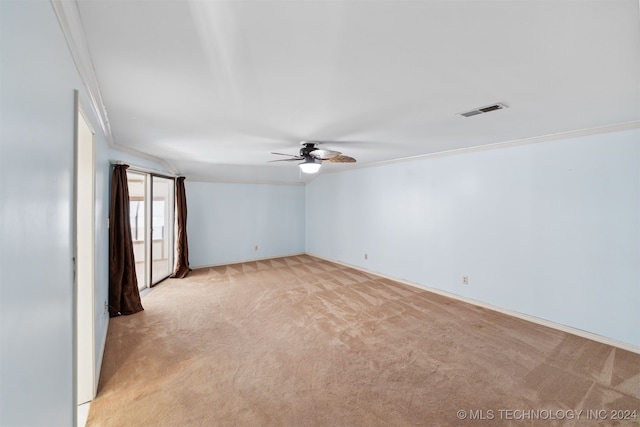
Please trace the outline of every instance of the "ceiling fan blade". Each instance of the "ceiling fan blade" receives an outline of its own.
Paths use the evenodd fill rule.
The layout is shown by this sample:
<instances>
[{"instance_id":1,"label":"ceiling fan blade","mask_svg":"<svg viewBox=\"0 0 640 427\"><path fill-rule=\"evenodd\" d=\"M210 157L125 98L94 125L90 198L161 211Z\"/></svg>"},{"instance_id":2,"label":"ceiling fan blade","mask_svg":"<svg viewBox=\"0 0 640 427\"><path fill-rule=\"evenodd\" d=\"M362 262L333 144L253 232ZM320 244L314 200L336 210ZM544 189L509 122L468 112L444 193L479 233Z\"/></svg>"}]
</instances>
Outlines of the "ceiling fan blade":
<instances>
[{"instance_id":1,"label":"ceiling fan blade","mask_svg":"<svg viewBox=\"0 0 640 427\"><path fill-rule=\"evenodd\" d=\"M338 156L327 159L324 161L335 163L353 163L357 160L353 158L348 156L342 155L338 155Z\"/></svg>"},{"instance_id":2,"label":"ceiling fan blade","mask_svg":"<svg viewBox=\"0 0 640 427\"><path fill-rule=\"evenodd\" d=\"M273 162L290 161L300 161L305 159L301 157L291 157L293 158L282 159L272 160L267 162Z\"/></svg>"},{"instance_id":3,"label":"ceiling fan blade","mask_svg":"<svg viewBox=\"0 0 640 427\"><path fill-rule=\"evenodd\" d=\"M337 151L322 149L316 149L310 152L308 154L317 159L324 160L332 159L341 155L341 153Z\"/></svg>"},{"instance_id":4,"label":"ceiling fan blade","mask_svg":"<svg viewBox=\"0 0 640 427\"><path fill-rule=\"evenodd\" d=\"M285 153L271 152L271 154L278 155L293 157L299 158L301 156L288 154Z\"/></svg>"}]
</instances>

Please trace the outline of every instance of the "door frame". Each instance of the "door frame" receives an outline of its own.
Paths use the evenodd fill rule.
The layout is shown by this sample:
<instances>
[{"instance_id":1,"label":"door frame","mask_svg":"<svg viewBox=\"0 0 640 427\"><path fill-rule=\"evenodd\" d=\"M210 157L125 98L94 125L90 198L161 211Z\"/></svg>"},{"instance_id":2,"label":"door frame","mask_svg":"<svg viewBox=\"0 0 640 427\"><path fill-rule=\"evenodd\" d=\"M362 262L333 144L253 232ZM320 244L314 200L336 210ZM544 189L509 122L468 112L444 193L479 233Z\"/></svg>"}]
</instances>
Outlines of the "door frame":
<instances>
[{"instance_id":1,"label":"door frame","mask_svg":"<svg viewBox=\"0 0 640 427\"><path fill-rule=\"evenodd\" d=\"M97 390L96 369L95 328L95 238L96 231L95 222L96 179L95 148L96 133L80 100L78 91L74 92L75 115L74 168L74 210L73 214L74 240L74 369L75 376L74 381L75 390L74 397L75 404L79 405L94 400Z\"/></svg>"},{"instance_id":2,"label":"door frame","mask_svg":"<svg viewBox=\"0 0 640 427\"><path fill-rule=\"evenodd\" d=\"M127 175L128 185L130 175L139 175L143 177L144 201L144 249L145 263L143 271L145 276L142 279L138 276L138 286L140 293L153 287L171 275L175 266L176 221L175 188L176 177L168 174L135 166L129 166L127 170ZM173 183L170 188L171 196L168 200L171 202L171 208L173 211L172 219L169 230L170 230L169 244L171 248L170 263L170 271L164 276L156 280L153 274L153 211L154 191L153 182L155 178L165 179Z\"/></svg>"},{"instance_id":3,"label":"door frame","mask_svg":"<svg viewBox=\"0 0 640 427\"><path fill-rule=\"evenodd\" d=\"M148 256L150 260L149 267L149 288L154 287L162 281L171 276L175 267L176 223L176 205L175 188L176 178L156 173L149 173L150 188L149 223L149 240L150 244ZM167 274L159 278L155 278L153 274L153 233L154 203L155 199L154 186L154 181L156 178L169 181L171 181L170 194L167 200L167 205L171 207L174 214L164 220L172 220L166 224L170 225L167 229L171 231L170 236L166 237L170 249L167 252L169 266L169 270Z\"/></svg>"}]
</instances>

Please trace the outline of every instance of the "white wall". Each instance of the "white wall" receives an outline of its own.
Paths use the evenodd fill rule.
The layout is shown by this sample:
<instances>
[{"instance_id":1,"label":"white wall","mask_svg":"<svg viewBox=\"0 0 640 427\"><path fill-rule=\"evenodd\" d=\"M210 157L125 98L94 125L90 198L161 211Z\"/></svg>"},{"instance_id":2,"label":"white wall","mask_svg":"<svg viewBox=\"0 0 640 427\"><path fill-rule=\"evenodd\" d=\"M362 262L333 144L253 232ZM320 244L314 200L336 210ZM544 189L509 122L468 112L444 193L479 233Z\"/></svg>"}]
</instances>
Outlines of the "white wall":
<instances>
[{"instance_id":1,"label":"white wall","mask_svg":"<svg viewBox=\"0 0 640 427\"><path fill-rule=\"evenodd\" d=\"M438 289L636 345L640 342L640 129L630 130L418 160L322 175L306 187L306 224L306 248L307 252L429 287ZM469 285L462 285L462 275L469 275Z\"/></svg>"},{"instance_id":2,"label":"white wall","mask_svg":"<svg viewBox=\"0 0 640 427\"><path fill-rule=\"evenodd\" d=\"M0 272L0 426L72 426L75 409L73 394L73 281L72 272L73 238L72 224L73 202L74 118L74 90L82 86L50 3L43 1L4 1L0 1L1 37L2 42L0 66L1 101L0 210Z\"/></svg>"},{"instance_id":3,"label":"white wall","mask_svg":"<svg viewBox=\"0 0 640 427\"><path fill-rule=\"evenodd\" d=\"M189 243L189 255L191 267L214 265L296 254L304 252L304 204L305 192L303 186L193 182L186 180L185 187L188 206L187 227Z\"/></svg>"}]
</instances>

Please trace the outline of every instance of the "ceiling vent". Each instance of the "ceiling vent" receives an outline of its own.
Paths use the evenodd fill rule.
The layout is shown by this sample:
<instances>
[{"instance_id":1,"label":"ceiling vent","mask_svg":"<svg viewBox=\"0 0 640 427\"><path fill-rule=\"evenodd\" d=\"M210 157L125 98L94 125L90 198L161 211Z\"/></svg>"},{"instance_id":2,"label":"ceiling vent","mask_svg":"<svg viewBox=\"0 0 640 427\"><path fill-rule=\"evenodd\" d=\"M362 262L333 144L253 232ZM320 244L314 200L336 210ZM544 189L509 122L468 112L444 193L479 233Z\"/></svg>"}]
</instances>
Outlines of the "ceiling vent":
<instances>
[{"instance_id":1,"label":"ceiling vent","mask_svg":"<svg viewBox=\"0 0 640 427\"><path fill-rule=\"evenodd\" d=\"M464 117L469 117L481 114L487 113L493 111L507 108L506 104L498 103L491 105L487 106L462 113L458 114Z\"/></svg>"}]
</instances>

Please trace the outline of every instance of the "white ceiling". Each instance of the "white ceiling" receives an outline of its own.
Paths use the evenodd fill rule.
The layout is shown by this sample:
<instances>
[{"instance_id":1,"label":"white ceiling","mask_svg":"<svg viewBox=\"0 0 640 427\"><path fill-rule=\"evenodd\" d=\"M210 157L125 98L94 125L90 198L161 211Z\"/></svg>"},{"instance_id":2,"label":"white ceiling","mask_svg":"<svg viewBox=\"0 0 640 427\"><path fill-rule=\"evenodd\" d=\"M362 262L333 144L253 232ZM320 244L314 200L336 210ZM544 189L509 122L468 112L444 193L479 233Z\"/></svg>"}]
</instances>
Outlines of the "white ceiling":
<instances>
[{"instance_id":1,"label":"white ceiling","mask_svg":"<svg viewBox=\"0 0 640 427\"><path fill-rule=\"evenodd\" d=\"M364 164L640 120L640 30L638 0L570 1L481 0L465 1L221 1L77 0L79 12L115 144L163 159L186 178L239 182L308 182L308 176L301 176L295 162L269 163L272 151L297 154L301 140L327 141L323 147L340 151ZM468 118L459 117L457 113L498 102L505 103L510 108ZM349 168L348 164L323 164L323 170Z\"/></svg>"}]
</instances>

